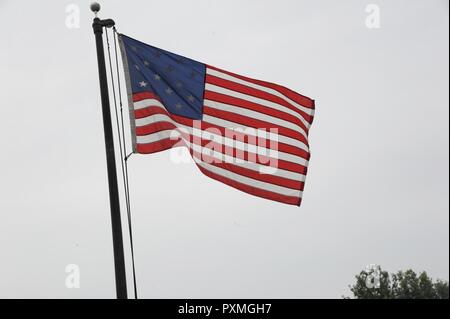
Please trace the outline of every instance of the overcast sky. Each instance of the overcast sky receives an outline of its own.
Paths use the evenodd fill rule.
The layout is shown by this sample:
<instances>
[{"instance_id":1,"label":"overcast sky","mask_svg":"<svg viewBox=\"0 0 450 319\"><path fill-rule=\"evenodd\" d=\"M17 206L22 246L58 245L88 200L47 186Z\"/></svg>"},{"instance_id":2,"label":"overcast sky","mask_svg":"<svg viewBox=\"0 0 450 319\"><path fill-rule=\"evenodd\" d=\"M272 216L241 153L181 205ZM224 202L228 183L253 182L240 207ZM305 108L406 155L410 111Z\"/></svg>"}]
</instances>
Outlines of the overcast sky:
<instances>
[{"instance_id":1,"label":"overcast sky","mask_svg":"<svg viewBox=\"0 0 450 319\"><path fill-rule=\"evenodd\" d=\"M448 0L345 1L175 0L171 1L102 1L101 18L115 18L118 30L136 39L237 73L285 85L316 100L316 116L309 136L312 154L302 207L289 206L250 196L204 176L193 164L173 164L168 152L145 156L134 155L129 162L138 290L141 298L337 298L350 294L347 286L354 281L354 275L371 263L392 271L403 269L425 270L435 278L449 279L449 83ZM88 1L0 1L0 26L3 34L0 55L0 193L0 297L115 298L111 231L105 157L95 46ZM80 289L67 289L65 267L75 263L80 269ZM366 6L372 2L380 8L380 29L366 27ZM67 28L66 6L71 3L80 6L80 28ZM128 271L129 285L131 295L131 275Z\"/></svg>"}]
</instances>

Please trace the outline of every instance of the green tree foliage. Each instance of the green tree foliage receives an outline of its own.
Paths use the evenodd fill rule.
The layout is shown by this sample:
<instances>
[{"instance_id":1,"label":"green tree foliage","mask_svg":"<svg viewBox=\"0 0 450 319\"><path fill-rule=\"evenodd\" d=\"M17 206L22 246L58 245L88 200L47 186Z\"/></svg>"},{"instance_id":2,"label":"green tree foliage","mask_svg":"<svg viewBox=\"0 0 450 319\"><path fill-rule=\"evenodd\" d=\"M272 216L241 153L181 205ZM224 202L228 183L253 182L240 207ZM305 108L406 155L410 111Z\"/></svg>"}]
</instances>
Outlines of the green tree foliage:
<instances>
[{"instance_id":1,"label":"green tree foliage","mask_svg":"<svg viewBox=\"0 0 450 319\"><path fill-rule=\"evenodd\" d=\"M400 271L394 274L390 274L380 268L374 268L374 269L362 271L356 276L356 284L348 286L356 299L449 299L449 289L448 282L440 280L433 281L425 271L418 275L412 270Z\"/></svg>"}]
</instances>

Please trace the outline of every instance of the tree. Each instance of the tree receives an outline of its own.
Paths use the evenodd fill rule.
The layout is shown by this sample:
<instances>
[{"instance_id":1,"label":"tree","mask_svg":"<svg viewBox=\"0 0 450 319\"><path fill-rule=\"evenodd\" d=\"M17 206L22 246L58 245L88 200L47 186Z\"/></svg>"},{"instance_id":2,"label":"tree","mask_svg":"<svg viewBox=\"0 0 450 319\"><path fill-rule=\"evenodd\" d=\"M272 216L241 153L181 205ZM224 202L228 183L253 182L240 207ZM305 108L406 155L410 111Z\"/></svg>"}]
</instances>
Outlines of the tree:
<instances>
[{"instance_id":1,"label":"tree","mask_svg":"<svg viewBox=\"0 0 450 319\"><path fill-rule=\"evenodd\" d=\"M449 299L449 289L448 282L446 282L441 280L437 280L434 285L434 288L436 293L437 299Z\"/></svg>"},{"instance_id":2,"label":"tree","mask_svg":"<svg viewBox=\"0 0 450 319\"><path fill-rule=\"evenodd\" d=\"M447 281L438 280L434 282L432 278L430 278L426 272L422 272L418 275L412 270L400 271L390 275L387 271L383 271L381 267L377 266L359 273L356 277L356 284L348 286L356 299L449 299L449 287Z\"/></svg>"}]
</instances>

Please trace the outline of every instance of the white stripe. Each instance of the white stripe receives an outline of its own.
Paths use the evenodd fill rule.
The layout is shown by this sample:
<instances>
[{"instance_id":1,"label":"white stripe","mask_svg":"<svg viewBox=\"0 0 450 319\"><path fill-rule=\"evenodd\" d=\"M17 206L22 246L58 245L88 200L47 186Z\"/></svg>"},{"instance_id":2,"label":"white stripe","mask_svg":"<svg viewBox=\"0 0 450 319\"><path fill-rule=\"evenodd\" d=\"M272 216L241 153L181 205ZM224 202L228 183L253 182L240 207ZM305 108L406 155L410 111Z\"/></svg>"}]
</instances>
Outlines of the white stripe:
<instances>
[{"instance_id":1,"label":"white stripe","mask_svg":"<svg viewBox=\"0 0 450 319\"><path fill-rule=\"evenodd\" d=\"M271 141L270 143L275 143L279 142L297 147L307 152L309 152L308 146L303 143L303 142L287 137L262 130L257 130L248 128L246 129L239 124L207 115L203 115L203 120L211 124L230 129L230 135L232 130L246 134L255 138L265 138ZM175 121L165 114L158 114L135 120L136 127L141 127L161 121L168 121L177 126L189 127ZM225 139L226 145L231 146L235 145L236 148L241 147L240 150L246 150L250 152L257 153L261 155L268 154L270 150L262 147L237 141L223 137ZM278 151L280 159L293 162L302 165L307 166L307 161L304 159L295 155ZM213 132L210 128L207 132ZM154 117L159 115L159 121L158 117ZM263 154L260 152L266 152Z\"/></svg>"},{"instance_id":2,"label":"white stripe","mask_svg":"<svg viewBox=\"0 0 450 319\"><path fill-rule=\"evenodd\" d=\"M157 106L161 107L165 109L164 105L159 101L155 99L146 99L136 102L132 103L134 104L134 109L137 110L145 108L151 106Z\"/></svg>"},{"instance_id":3,"label":"white stripe","mask_svg":"<svg viewBox=\"0 0 450 319\"><path fill-rule=\"evenodd\" d=\"M175 139L179 137L180 137L180 133L178 131L174 130L166 130L157 132L144 136L137 136L137 144L147 144L157 142L161 140L168 139L168 138Z\"/></svg>"},{"instance_id":4,"label":"white stripe","mask_svg":"<svg viewBox=\"0 0 450 319\"><path fill-rule=\"evenodd\" d=\"M314 114L314 110L303 106L292 100L283 94L271 88L263 86L250 82L244 80L219 71L207 68L207 74L218 77L222 79L231 81L240 84L253 88L263 91L281 98L304 112L312 117Z\"/></svg>"},{"instance_id":5,"label":"white stripe","mask_svg":"<svg viewBox=\"0 0 450 319\"><path fill-rule=\"evenodd\" d=\"M268 122L287 128L291 129L295 131L299 131L307 140L307 134L302 127L299 126L294 123L275 117L262 113L244 108L238 107L231 105L219 102L209 100L205 100L204 105L212 108L229 112L241 115Z\"/></svg>"}]
</instances>

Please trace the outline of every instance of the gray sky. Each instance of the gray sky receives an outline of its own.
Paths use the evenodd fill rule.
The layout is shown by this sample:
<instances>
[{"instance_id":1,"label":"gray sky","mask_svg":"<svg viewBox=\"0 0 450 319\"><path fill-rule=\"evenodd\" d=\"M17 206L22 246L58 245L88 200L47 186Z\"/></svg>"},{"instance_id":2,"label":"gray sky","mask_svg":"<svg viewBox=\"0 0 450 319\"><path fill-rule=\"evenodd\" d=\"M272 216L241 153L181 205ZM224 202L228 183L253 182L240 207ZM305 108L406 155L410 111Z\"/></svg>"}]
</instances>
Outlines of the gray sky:
<instances>
[{"instance_id":1,"label":"gray sky","mask_svg":"<svg viewBox=\"0 0 450 319\"><path fill-rule=\"evenodd\" d=\"M101 18L115 18L119 31L148 43L241 74L282 84L316 99L316 115L310 136L312 154L302 208L256 198L205 177L193 164L173 164L168 153L132 157L130 167L136 262L140 298L336 298L349 293L347 285L353 282L353 276L369 264L379 264L391 271L409 268L428 271L434 278L449 279L449 91L448 1L374 1L204 0L188 1L176 0L168 2L136 1L102 1ZM0 1L0 26L3 31L0 55L0 140L1 144L0 169L0 253L0 297L111 298L115 297L111 232L104 146L95 47L88 1ZM379 4L381 29L366 28L366 4ZM76 263L80 268L80 289L67 289L65 266ZM66 28L66 4L80 5L80 28Z\"/></svg>"}]
</instances>

